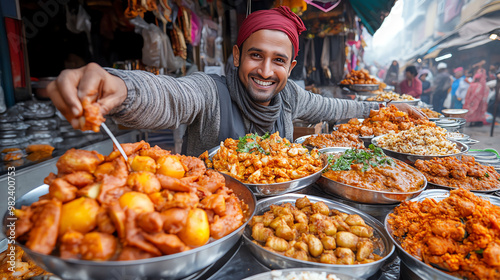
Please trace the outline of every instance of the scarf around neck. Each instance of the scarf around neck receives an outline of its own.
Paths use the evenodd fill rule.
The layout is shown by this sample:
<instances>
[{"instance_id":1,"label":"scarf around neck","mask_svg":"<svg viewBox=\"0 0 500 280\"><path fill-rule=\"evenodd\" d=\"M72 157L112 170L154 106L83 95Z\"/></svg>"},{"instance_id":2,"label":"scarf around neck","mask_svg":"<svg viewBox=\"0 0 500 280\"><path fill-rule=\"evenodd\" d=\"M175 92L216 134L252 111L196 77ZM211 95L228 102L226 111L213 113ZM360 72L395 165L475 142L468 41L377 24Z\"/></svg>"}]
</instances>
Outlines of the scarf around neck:
<instances>
[{"instance_id":1,"label":"scarf around neck","mask_svg":"<svg viewBox=\"0 0 500 280\"><path fill-rule=\"evenodd\" d=\"M227 84L232 101L236 103L239 109L241 110L245 125L245 130L249 133L256 133L262 136L267 132L271 133L279 131L281 137L284 137L292 141L292 132L293 130L292 123L288 124L285 121L285 103L282 99L282 94L286 96L286 95L289 90L287 86L278 94L273 98L268 106L263 106L252 101L248 94L247 90L243 86L238 75L238 68L234 67L228 67L230 68L227 74Z\"/></svg>"}]
</instances>

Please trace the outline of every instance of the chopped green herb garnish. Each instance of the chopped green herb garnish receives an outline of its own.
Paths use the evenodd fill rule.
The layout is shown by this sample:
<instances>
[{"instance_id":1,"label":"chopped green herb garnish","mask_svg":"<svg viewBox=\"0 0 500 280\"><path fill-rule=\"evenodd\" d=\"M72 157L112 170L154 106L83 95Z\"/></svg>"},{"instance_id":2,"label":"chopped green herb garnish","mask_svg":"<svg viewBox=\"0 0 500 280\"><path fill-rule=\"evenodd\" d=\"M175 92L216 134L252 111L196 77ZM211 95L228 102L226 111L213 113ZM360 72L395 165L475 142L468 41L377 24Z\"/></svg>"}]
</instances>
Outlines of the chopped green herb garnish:
<instances>
[{"instance_id":1,"label":"chopped green herb garnish","mask_svg":"<svg viewBox=\"0 0 500 280\"><path fill-rule=\"evenodd\" d=\"M484 251L484 249L482 249L474 251L478 254L482 254Z\"/></svg>"},{"instance_id":2,"label":"chopped green herb garnish","mask_svg":"<svg viewBox=\"0 0 500 280\"><path fill-rule=\"evenodd\" d=\"M250 134L239 138L239 141L237 147L237 152L247 153L251 153L254 149L262 153L265 153L264 149L257 143L257 139L258 135L256 134ZM267 132L266 135L268 134Z\"/></svg>"},{"instance_id":3,"label":"chopped green herb garnish","mask_svg":"<svg viewBox=\"0 0 500 280\"><path fill-rule=\"evenodd\" d=\"M488 173L486 172L484 176L487 178L489 178L490 177Z\"/></svg>"},{"instance_id":4,"label":"chopped green herb garnish","mask_svg":"<svg viewBox=\"0 0 500 280\"><path fill-rule=\"evenodd\" d=\"M375 167L383 165L391 165L395 162L391 159L387 158L381 149L372 144L369 146L370 150L356 149L350 149L344 152L344 154L339 157L335 159L334 155L329 155L328 160L330 164L329 169L333 171L344 171L351 170L351 165L356 164L363 164L362 172L366 172L370 167Z\"/></svg>"}]
</instances>

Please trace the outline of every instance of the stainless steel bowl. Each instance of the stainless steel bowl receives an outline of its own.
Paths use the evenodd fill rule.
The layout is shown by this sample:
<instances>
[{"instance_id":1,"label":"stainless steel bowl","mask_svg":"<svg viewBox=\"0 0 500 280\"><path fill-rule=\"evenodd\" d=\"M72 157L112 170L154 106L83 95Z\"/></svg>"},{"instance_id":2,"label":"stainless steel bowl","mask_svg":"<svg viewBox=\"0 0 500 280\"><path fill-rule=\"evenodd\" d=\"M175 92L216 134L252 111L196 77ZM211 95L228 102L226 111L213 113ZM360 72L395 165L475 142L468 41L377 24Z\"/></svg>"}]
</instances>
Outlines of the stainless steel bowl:
<instances>
[{"instance_id":1,"label":"stainless steel bowl","mask_svg":"<svg viewBox=\"0 0 500 280\"><path fill-rule=\"evenodd\" d=\"M303 189L317 181L321 175L323 170L326 168L327 164L326 158L323 158L323 166L320 171L317 172L306 177L285 182L280 183L266 184L259 184L241 183L248 187L255 195L260 198L262 197L275 196L280 195L291 192L295 192ZM219 149L219 147L216 147L209 150L209 158L212 159Z\"/></svg>"},{"instance_id":2,"label":"stainless steel bowl","mask_svg":"<svg viewBox=\"0 0 500 280\"><path fill-rule=\"evenodd\" d=\"M469 150L469 147L465 144L461 142L450 140L451 142L456 143L457 147L461 152L453 154L445 155L418 155L398 152L387 149L379 146L377 142L382 136L377 136L372 139L372 143L376 146L381 148L384 152L387 155L400 160L408 164L413 165L418 159L425 160L429 160L433 158L439 158L443 157L456 156L457 158L461 158L461 156Z\"/></svg>"},{"instance_id":3,"label":"stainless steel bowl","mask_svg":"<svg viewBox=\"0 0 500 280\"><path fill-rule=\"evenodd\" d=\"M424 179L424 184L419 190L411 192L394 192L370 190L335 181L323 176L318 179L317 184L319 186L326 192L357 202L371 204L393 204L408 200L419 195L427 186L427 181L425 176L413 167ZM334 147L336 148L326 148L319 150L324 153L338 153L345 152L348 148Z\"/></svg>"},{"instance_id":4,"label":"stainless steel bowl","mask_svg":"<svg viewBox=\"0 0 500 280\"><path fill-rule=\"evenodd\" d=\"M450 275L438 269L426 264L404 250L401 245L400 242L393 237L393 232L388 222L391 217L389 216L395 211L391 211L386 217L384 222L385 228L391 240L396 246L398 253L398 255L406 266L413 272L423 279L448 280L457 280L462 279ZM439 202L449 196L449 191L443 190L426 190L417 197L411 200L420 202L427 198L431 198ZM495 205L500 206L500 198L495 196L494 196L477 193L475 195L488 200Z\"/></svg>"},{"instance_id":5,"label":"stainless steel bowl","mask_svg":"<svg viewBox=\"0 0 500 280\"><path fill-rule=\"evenodd\" d=\"M63 259L56 256L42 254L35 252L20 244L22 248L34 261L38 265L47 271L55 274L64 279L179 279L195 273L214 263L225 254L239 241L248 221L253 217L256 207L256 199L252 192L245 186L238 181L229 176L224 175L226 180L226 186L234 191L235 195L248 205L248 209L245 213L247 220L242 226L228 235L220 239L212 241L206 245L181 253L146 259L131 261L106 261L100 262L79 260ZM40 196L48 193L48 185L43 185L34 189L23 196L16 203L16 208L20 208L23 205L29 205L38 200ZM4 215L4 232L7 232L8 212Z\"/></svg>"},{"instance_id":6,"label":"stainless steel bowl","mask_svg":"<svg viewBox=\"0 0 500 280\"><path fill-rule=\"evenodd\" d=\"M360 280L363 278L354 277L349 275L336 273L327 269L313 268L291 268L289 269L274 270L262 273L245 278L242 280L273 280L273 275L279 274L281 277L285 277L290 276L294 274L297 275L301 275L300 273L304 272L317 273L315 274L324 273L326 275L330 274L334 274L338 279L343 280ZM315 279L312 276L311 279Z\"/></svg>"},{"instance_id":7,"label":"stainless steel bowl","mask_svg":"<svg viewBox=\"0 0 500 280\"><path fill-rule=\"evenodd\" d=\"M314 148L321 149L323 148L314 147L309 145L303 145L303 144L306 140L307 139L312 136L318 136L318 134L313 134L311 135L307 135L299 137L296 139L295 139L294 143L301 144L305 147L310 150ZM363 139L361 136L358 136L361 141L362 139L363 141L365 146L367 147L366 144L367 141L364 140ZM371 143L371 138L373 138L374 137L370 137L368 143ZM366 137L365 138L366 140Z\"/></svg>"},{"instance_id":8,"label":"stainless steel bowl","mask_svg":"<svg viewBox=\"0 0 500 280\"><path fill-rule=\"evenodd\" d=\"M379 85L377 84L351 84L353 85L348 85L348 88L353 91L360 92L374 91L379 89Z\"/></svg>"},{"instance_id":9,"label":"stainless steel bowl","mask_svg":"<svg viewBox=\"0 0 500 280\"><path fill-rule=\"evenodd\" d=\"M358 136L363 142L366 148L368 148L371 143L371 139L372 140L374 136L373 135L371 136ZM348 123L350 119L339 119L335 124L335 125L344 124ZM364 119L360 118L358 118L358 121L361 123L363 123ZM335 127L334 129L336 129Z\"/></svg>"},{"instance_id":10,"label":"stainless steel bowl","mask_svg":"<svg viewBox=\"0 0 500 280\"><path fill-rule=\"evenodd\" d=\"M297 267L327 269L333 272L349 275L365 279L376 273L393 252L395 249L381 222L370 216L352 207L336 202L319 197L307 195L308 199L313 203L322 201L331 209L335 209L348 214L356 214L362 217L367 225L374 229L374 236L379 239L378 248L374 251L383 258L372 263L352 265L339 265L319 263L299 260L268 251L261 246L252 242L251 232L252 230L250 226L246 226L243 236L245 243L249 248L253 255L263 264L272 269L299 268ZM260 215L269 210L271 205L280 205L283 203L289 203L294 204L298 198L303 198L305 195L295 194L288 194L265 199L259 201L256 207L256 215Z\"/></svg>"}]
</instances>

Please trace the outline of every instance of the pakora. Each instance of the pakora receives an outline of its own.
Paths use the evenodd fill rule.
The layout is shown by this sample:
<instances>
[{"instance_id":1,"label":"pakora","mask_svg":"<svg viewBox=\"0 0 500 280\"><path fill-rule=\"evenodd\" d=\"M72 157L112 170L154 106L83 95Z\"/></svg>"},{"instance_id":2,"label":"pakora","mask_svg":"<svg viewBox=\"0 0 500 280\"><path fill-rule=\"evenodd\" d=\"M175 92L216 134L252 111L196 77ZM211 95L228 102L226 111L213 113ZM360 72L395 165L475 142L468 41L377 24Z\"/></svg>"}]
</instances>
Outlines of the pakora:
<instances>
[{"instance_id":1,"label":"pakora","mask_svg":"<svg viewBox=\"0 0 500 280\"><path fill-rule=\"evenodd\" d=\"M394 213L390 214L388 221L393 236L398 240L405 251L426 264L459 278L472 280L485 279L491 280L500 278L500 207L493 204L487 200L476 196L470 191L463 189L450 190L450 196L440 201L428 198L421 202L413 201L405 201L394 209Z\"/></svg>"}]
</instances>

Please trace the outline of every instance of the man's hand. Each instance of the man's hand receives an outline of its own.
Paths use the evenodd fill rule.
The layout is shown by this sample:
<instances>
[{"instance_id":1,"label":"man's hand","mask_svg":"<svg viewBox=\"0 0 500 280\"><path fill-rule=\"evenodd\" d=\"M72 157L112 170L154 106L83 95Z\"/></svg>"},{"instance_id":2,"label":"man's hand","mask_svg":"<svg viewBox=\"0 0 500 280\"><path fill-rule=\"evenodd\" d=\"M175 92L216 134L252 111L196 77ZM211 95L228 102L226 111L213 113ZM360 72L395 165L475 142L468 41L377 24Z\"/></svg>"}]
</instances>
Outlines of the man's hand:
<instances>
[{"instance_id":1,"label":"man's hand","mask_svg":"<svg viewBox=\"0 0 500 280\"><path fill-rule=\"evenodd\" d=\"M47 87L48 94L56 108L62 113L75 129L81 129L78 119L82 114L82 99L87 98L92 102L97 102L101 107L101 112L104 116L112 109L122 104L127 96L127 88L123 80L115 76L110 74L101 67L93 62L81 68L62 71L55 81L51 82Z\"/></svg>"},{"instance_id":2,"label":"man's hand","mask_svg":"<svg viewBox=\"0 0 500 280\"><path fill-rule=\"evenodd\" d=\"M405 103L389 103L390 105L394 105L399 111L406 112L407 114L415 119L428 119L426 115L424 114L419 110L413 106L409 105Z\"/></svg>"}]
</instances>

